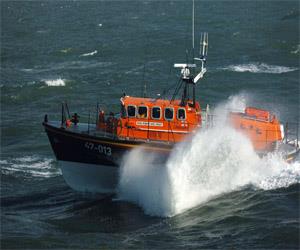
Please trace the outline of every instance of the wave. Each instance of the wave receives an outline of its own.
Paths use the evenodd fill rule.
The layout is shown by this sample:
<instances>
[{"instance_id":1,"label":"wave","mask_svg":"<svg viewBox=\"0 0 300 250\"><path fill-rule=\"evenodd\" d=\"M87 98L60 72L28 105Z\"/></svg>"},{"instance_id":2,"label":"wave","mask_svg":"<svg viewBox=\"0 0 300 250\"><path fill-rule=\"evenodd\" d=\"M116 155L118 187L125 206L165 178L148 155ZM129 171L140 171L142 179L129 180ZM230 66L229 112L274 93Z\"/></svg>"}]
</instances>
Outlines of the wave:
<instances>
[{"instance_id":1,"label":"wave","mask_svg":"<svg viewBox=\"0 0 300 250\"><path fill-rule=\"evenodd\" d=\"M114 63L110 62L100 62L92 60L90 61L83 61L77 60L79 61L68 61L60 63L54 63L50 65L47 65L47 67L40 66L36 66L33 68L24 68L20 69L20 71L33 74L37 73L41 73L55 71L64 70L76 70L94 68L99 68L108 67L114 65Z\"/></svg>"},{"instance_id":2,"label":"wave","mask_svg":"<svg viewBox=\"0 0 300 250\"><path fill-rule=\"evenodd\" d=\"M72 48L68 48L60 50L61 53L68 53L72 51Z\"/></svg>"},{"instance_id":3,"label":"wave","mask_svg":"<svg viewBox=\"0 0 300 250\"><path fill-rule=\"evenodd\" d=\"M299 43L296 47L295 45L295 49L290 52L292 54L299 54L300 50L300 45Z\"/></svg>"},{"instance_id":4,"label":"wave","mask_svg":"<svg viewBox=\"0 0 300 250\"><path fill-rule=\"evenodd\" d=\"M95 51L87 53L85 53L79 56L87 57L85 56L92 56L98 53L98 52L96 49Z\"/></svg>"},{"instance_id":5,"label":"wave","mask_svg":"<svg viewBox=\"0 0 300 250\"><path fill-rule=\"evenodd\" d=\"M48 86L65 86L66 84L65 80L60 78L53 80L43 80L44 83Z\"/></svg>"},{"instance_id":6,"label":"wave","mask_svg":"<svg viewBox=\"0 0 300 250\"><path fill-rule=\"evenodd\" d=\"M279 74L290 72L298 70L298 68L294 67L278 66L274 65L270 65L263 63L250 63L246 64L230 65L229 66L221 68L219 69L223 70L237 72L241 72L260 73Z\"/></svg>"},{"instance_id":7,"label":"wave","mask_svg":"<svg viewBox=\"0 0 300 250\"><path fill-rule=\"evenodd\" d=\"M157 216L174 216L220 195L251 185L256 188L268 190L285 187L300 182L300 162L290 164L286 163L280 155L271 154L261 158L255 152L249 139L225 123L225 119L220 119L214 128L198 131L191 140L178 144L174 149L166 164L156 164L158 155L146 153L141 149L136 149L126 155L120 170L120 176L118 192L120 198L137 204L142 207L147 214ZM232 98L225 108L234 106L238 98ZM242 100L235 109L241 109Z\"/></svg>"},{"instance_id":8,"label":"wave","mask_svg":"<svg viewBox=\"0 0 300 250\"><path fill-rule=\"evenodd\" d=\"M21 175L28 178L34 177L45 178L55 177L56 176L61 175L61 170L53 166L53 159L49 158L43 158L38 156L32 155L34 156L27 156L16 158L9 159L0 161L1 167L1 171L3 174L16 176Z\"/></svg>"},{"instance_id":9,"label":"wave","mask_svg":"<svg viewBox=\"0 0 300 250\"><path fill-rule=\"evenodd\" d=\"M161 60L153 60L151 61L150 61L143 65L134 67L124 73L127 74L133 74L138 75L143 74L143 73L145 70L145 68L153 68L153 66L160 64L161 64L165 63Z\"/></svg>"},{"instance_id":10,"label":"wave","mask_svg":"<svg viewBox=\"0 0 300 250\"><path fill-rule=\"evenodd\" d=\"M17 84L4 84L0 85L0 88L20 88L34 86L39 86L39 88L43 88L47 86L51 87L62 86L66 86L68 80L59 78L57 79L49 79L47 80L45 79L34 81L25 82ZM17 94L19 95L10 95L10 98L15 99L19 97L21 95Z\"/></svg>"},{"instance_id":11,"label":"wave","mask_svg":"<svg viewBox=\"0 0 300 250\"><path fill-rule=\"evenodd\" d=\"M295 19L299 17L299 10L293 10L291 11L287 14L281 18L282 21L291 19Z\"/></svg>"}]
</instances>

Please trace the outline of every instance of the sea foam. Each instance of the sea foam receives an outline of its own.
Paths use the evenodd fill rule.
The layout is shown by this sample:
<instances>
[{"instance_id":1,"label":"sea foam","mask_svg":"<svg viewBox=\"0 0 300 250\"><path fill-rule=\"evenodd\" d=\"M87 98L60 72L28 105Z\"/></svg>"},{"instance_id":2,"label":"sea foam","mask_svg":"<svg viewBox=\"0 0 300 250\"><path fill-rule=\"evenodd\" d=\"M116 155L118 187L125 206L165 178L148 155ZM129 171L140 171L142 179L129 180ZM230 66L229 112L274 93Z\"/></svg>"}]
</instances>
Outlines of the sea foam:
<instances>
[{"instance_id":1,"label":"sea foam","mask_svg":"<svg viewBox=\"0 0 300 250\"><path fill-rule=\"evenodd\" d=\"M20 175L27 178L37 177L40 178L48 178L57 176L61 175L61 171L57 168L53 166L53 159L41 157L36 155L31 155L33 156L28 156L13 158L8 159L0 161L1 165L1 172L4 174L17 176Z\"/></svg>"},{"instance_id":2,"label":"sea foam","mask_svg":"<svg viewBox=\"0 0 300 250\"><path fill-rule=\"evenodd\" d=\"M270 65L263 63L249 63L247 64L229 65L229 66L221 68L223 70L237 72L241 72L260 73L279 74L290 72L298 70L298 68L294 67L279 66L275 65Z\"/></svg>"},{"instance_id":3,"label":"sea foam","mask_svg":"<svg viewBox=\"0 0 300 250\"><path fill-rule=\"evenodd\" d=\"M58 78L60 79L48 80L44 80L44 81L47 86L52 86L50 87L55 86L65 86L66 84L64 79Z\"/></svg>"},{"instance_id":4,"label":"sea foam","mask_svg":"<svg viewBox=\"0 0 300 250\"><path fill-rule=\"evenodd\" d=\"M144 151L140 148L132 151L127 154L120 169L120 176L118 192L120 198L137 204L142 207L147 214L158 216L174 216L224 193L239 189L249 185L261 189L274 189L288 186L300 182L300 163L287 164L280 155L271 154L261 158L256 154L250 141L243 135L226 124L225 119L220 118L214 128L198 131L191 139L176 145L165 165L156 164L158 156ZM232 97L225 107L226 111L228 107L240 110L245 103L237 97ZM216 112L225 117L220 107Z\"/></svg>"},{"instance_id":5,"label":"sea foam","mask_svg":"<svg viewBox=\"0 0 300 250\"><path fill-rule=\"evenodd\" d=\"M81 56L85 57L88 56L92 56L98 53L98 52L96 49L95 51L87 53L82 54Z\"/></svg>"}]
</instances>

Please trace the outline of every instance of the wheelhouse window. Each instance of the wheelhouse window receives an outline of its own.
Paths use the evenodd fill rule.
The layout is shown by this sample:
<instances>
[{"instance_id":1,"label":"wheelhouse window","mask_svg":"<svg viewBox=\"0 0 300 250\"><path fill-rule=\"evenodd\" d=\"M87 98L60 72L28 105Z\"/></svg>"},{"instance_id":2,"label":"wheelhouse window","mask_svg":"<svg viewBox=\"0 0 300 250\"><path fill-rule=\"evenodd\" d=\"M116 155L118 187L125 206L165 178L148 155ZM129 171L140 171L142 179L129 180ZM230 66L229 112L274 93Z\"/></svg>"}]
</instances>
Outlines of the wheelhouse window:
<instances>
[{"instance_id":1,"label":"wheelhouse window","mask_svg":"<svg viewBox=\"0 0 300 250\"><path fill-rule=\"evenodd\" d=\"M155 119L160 119L161 117L161 108L159 107L153 107L152 110L152 118Z\"/></svg>"},{"instance_id":2,"label":"wheelhouse window","mask_svg":"<svg viewBox=\"0 0 300 250\"><path fill-rule=\"evenodd\" d=\"M180 120L185 120L186 118L186 113L184 108L179 108L177 112L177 119Z\"/></svg>"},{"instance_id":3,"label":"wheelhouse window","mask_svg":"<svg viewBox=\"0 0 300 250\"><path fill-rule=\"evenodd\" d=\"M136 115L136 107L132 105L128 105L127 110L128 117L135 117Z\"/></svg>"},{"instance_id":4,"label":"wheelhouse window","mask_svg":"<svg viewBox=\"0 0 300 250\"><path fill-rule=\"evenodd\" d=\"M141 118L147 118L148 116L148 108L145 106L139 106L138 109L138 117Z\"/></svg>"},{"instance_id":5,"label":"wheelhouse window","mask_svg":"<svg viewBox=\"0 0 300 250\"><path fill-rule=\"evenodd\" d=\"M174 109L172 108L165 108L165 120L173 120L174 114Z\"/></svg>"}]
</instances>

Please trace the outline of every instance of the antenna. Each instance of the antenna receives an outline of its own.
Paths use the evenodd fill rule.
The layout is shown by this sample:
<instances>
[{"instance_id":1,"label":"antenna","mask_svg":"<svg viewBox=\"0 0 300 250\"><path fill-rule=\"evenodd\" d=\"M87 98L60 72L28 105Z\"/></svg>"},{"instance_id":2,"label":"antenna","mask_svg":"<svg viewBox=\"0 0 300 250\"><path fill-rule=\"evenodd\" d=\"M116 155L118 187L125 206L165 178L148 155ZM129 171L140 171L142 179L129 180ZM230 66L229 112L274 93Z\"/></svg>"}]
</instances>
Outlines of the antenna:
<instances>
[{"instance_id":1,"label":"antenna","mask_svg":"<svg viewBox=\"0 0 300 250\"><path fill-rule=\"evenodd\" d=\"M147 94L147 90L146 86L147 88L146 82L145 80L144 84L144 88L143 97L145 98Z\"/></svg>"},{"instance_id":2,"label":"antenna","mask_svg":"<svg viewBox=\"0 0 300 250\"><path fill-rule=\"evenodd\" d=\"M205 57L207 56L208 48L208 33L206 32L202 33L201 32L200 45L200 52L199 52L201 57Z\"/></svg>"},{"instance_id":3,"label":"antenna","mask_svg":"<svg viewBox=\"0 0 300 250\"><path fill-rule=\"evenodd\" d=\"M205 65L206 61L206 57L208 52L208 33L206 32L202 33L201 32L200 43L200 52L199 50L200 57L198 58L193 58L196 60L201 61L201 70L198 74L194 79L194 83L196 83L199 79L203 78L204 75L206 71Z\"/></svg>"},{"instance_id":4,"label":"antenna","mask_svg":"<svg viewBox=\"0 0 300 250\"><path fill-rule=\"evenodd\" d=\"M142 92L144 93L142 93L144 98L146 97L147 83L145 79L146 69L146 67L144 63L143 74L143 80L144 84Z\"/></svg>"},{"instance_id":5,"label":"antenna","mask_svg":"<svg viewBox=\"0 0 300 250\"><path fill-rule=\"evenodd\" d=\"M194 38L195 24L195 17L194 4L194 0L193 1L192 16L192 47L194 51L195 46L194 42Z\"/></svg>"}]
</instances>

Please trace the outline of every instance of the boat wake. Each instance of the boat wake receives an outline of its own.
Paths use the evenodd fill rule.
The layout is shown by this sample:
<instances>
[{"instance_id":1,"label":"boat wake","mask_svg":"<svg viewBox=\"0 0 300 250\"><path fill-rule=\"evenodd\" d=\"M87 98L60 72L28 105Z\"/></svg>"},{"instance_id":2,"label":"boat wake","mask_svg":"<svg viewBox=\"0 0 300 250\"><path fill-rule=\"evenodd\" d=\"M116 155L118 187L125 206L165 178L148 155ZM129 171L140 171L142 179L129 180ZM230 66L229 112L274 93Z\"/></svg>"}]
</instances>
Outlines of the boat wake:
<instances>
[{"instance_id":1,"label":"boat wake","mask_svg":"<svg viewBox=\"0 0 300 250\"><path fill-rule=\"evenodd\" d=\"M260 73L279 74L290 72L298 70L298 68L294 67L279 66L275 65L270 65L263 63L247 63L249 64L230 65L226 67L220 68L223 70L237 72L241 72Z\"/></svg>"},{"instance_id":2,"label":"boat wake","mask_svg":"<svg viewBox=\"0 0 300 250\"><path fill-rule=\"evenodd\" d=\"M1 173L7 175L21 176L27 178L37 177L38 178L47 178L54 177L60 175L61 175L61 171L57 168L53 168L53 159L47 158L42 158L38 156L23 156L25 157L14 158L0 161L1 165Z\"/></svg>"},{"instance_id":3,"label":"boat wake","mask_svg":"<svg viewBox=\"0 0 300 250\"><path fill-rule=\"evenodd\" d=\"M279 154L269 154L261 159L255 152L250 141L243 135L225 124L221 118L218 125L211 129L199 131L189 140L177 145L165 165L155 164L157 155L147 153L140 149L132 150L125 158L120 170L119 193L120 198L137 204L142 207L147 214L157 216L174 216L224 193L230 192L250 185L255 188L268 190L285 187L300 182L300 162L287 164ZM232 103L236 102L237 98L233 98L228 106L232 106Z\"/></svg>"}]
</instances>

